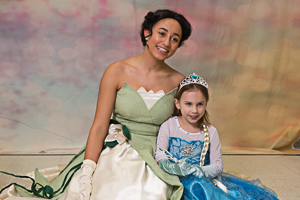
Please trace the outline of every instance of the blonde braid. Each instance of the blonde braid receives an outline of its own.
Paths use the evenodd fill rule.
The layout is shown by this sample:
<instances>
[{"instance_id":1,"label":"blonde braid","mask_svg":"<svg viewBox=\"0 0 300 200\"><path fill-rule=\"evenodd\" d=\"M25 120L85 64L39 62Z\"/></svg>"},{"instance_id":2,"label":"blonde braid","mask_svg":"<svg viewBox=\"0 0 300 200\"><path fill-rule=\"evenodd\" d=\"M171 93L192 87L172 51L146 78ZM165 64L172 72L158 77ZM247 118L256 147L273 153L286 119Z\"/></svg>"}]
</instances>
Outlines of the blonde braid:
<instances>
[{"instance_id":1,"label":"blonde braid","mask_svg":"<svg viewBox=\"0 0 300 200\"><path fill-rule=\"evenodd\" d=\"M204 164L205 156L208 150L210 140L209 135L209 133L206 125L203 125L204 133L205 133L204 138L204 143L201 154L200 161L200 165L201 167L205 165Z\"/></svg>"}]
</instances>

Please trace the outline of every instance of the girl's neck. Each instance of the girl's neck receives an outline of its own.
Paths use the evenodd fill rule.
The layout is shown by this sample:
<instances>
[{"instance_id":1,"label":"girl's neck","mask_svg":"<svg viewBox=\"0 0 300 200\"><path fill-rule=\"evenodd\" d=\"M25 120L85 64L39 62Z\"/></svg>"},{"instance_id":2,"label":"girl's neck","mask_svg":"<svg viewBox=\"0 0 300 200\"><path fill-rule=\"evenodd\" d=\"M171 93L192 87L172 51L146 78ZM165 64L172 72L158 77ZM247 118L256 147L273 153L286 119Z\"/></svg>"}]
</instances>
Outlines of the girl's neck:
<instances>
[{"instance_id":1,"label":"girl's neck","mask_svg":"<svg viewBox=\"0 0 300 200\"><path fill-rule=\"evenodd\" d=\"M177 116L178 120L179 123L182 129L190 133L196 133L202 131L201 127L198 123L194 124L187 123L187 122L183 120L182 116Z\"/></svg>"}]
</instances>

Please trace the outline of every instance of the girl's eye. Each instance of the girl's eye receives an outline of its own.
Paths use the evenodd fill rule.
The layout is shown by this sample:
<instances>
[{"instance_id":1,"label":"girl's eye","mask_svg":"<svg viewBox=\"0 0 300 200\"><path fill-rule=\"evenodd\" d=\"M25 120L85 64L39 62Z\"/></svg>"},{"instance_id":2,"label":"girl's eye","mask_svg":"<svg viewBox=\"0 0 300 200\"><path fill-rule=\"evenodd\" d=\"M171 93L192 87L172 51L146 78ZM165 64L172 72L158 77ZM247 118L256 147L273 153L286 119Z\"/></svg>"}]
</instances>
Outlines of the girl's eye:
<instances>
[{"instance_id":1,"label":"girl's eye","mask_svg":"<svg viewBox=\"0 0 300 200\"><path fill-rule=\"evenodd\" d=\"M165 36L165 33L164 32L160 32L159 33L161 36Z\"/></svg>"},{"instance_id":2,"label":"girl's eye","mask_svg":"<svg viewBox=\"0 0 300 200\"><path fill-rule=\"evenodd\" d=\"M190 106L192 104L190 103L186 103L186 105Z\"/></svg>"},{"instance_id":3,"label":"girl's eye","mask_svg":"<svg viewBox=\"0 0 300 200\"><path fill-rule=\"evenodd\" d=\"M202 103L198 103L198 106L202 106L204 104Z\"/></svg>"}]
</instances>

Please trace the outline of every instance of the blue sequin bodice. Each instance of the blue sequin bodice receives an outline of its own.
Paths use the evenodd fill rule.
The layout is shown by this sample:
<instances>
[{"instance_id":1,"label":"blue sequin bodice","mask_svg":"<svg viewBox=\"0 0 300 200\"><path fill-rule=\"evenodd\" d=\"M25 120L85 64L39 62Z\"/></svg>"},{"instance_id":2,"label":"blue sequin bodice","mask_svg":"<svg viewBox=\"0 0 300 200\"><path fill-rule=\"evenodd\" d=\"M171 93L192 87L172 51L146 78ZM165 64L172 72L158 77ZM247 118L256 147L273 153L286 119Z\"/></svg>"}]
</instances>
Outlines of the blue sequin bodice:
<instances>
[{"instance_id":1,"label":"blue sequin bodice","mask_svg":"<svg viewBox=\"0 0 300 200\"><path fill-rule=\"evenodd\" d=\"M203 146L204 142L202 141L197 140L195 141L187 141L180 138L174 137L170 137L169 140L169 152L175 157L179 160L184 158L188 158L188 163L192 165L200 165L200 159L201 153ZM210 161L209 154L209 149L205 157L204 165L209 165Z\"/></svg>"}]
</instances>

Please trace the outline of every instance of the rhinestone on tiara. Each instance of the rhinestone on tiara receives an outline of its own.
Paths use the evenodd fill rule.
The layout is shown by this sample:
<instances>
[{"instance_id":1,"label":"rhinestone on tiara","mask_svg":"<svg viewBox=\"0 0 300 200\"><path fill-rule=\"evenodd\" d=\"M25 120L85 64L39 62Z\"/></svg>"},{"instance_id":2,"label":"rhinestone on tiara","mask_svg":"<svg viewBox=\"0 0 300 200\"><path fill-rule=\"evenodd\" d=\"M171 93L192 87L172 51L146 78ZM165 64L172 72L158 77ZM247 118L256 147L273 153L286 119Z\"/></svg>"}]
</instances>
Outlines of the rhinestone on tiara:
<instances>
[{"instance_id":1,"label":"rhinestone on tiara","mask_svg":"<svg viewBox=\"0 0 300 200\"><path fill-rule=\"evenodd\" d=\"M194 73L192 74L191 74L185 78L181 81L179 86L179 90L184 86L186 85L193 84L193 83L202 85L206 88L208 89L208 85L206 81L201 77L195 73Z\"/></svg>"}]
</instances>

